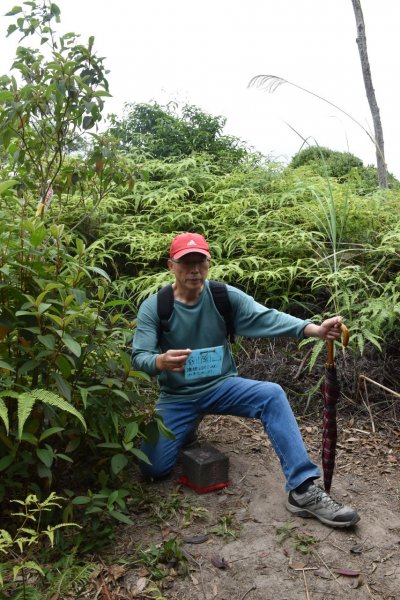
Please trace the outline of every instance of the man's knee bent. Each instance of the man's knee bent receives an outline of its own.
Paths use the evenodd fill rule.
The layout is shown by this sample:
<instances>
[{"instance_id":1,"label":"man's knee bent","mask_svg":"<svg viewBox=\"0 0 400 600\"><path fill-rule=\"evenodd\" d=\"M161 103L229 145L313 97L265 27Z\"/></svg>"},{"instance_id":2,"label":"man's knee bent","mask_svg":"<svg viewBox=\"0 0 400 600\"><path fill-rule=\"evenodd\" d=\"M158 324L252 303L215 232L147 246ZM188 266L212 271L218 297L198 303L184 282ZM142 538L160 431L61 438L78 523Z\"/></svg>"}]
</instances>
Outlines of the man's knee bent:
<instances>
[{"instance_id":1,"label":"man's knee bent","mask_svg":"<svg viewBox=\"0 0 400 600\"><path fill-rule=\"evenodd\" d=\"M178 454L178 450L175 443L167 444L168 445L157 443L156 446L145 443L141 446L141 451L147 456L149 463L139 459L139 467L143 475L147 479L161 479L167 476L171 473L175 466Z\"/></svg>"},{"instance_id":2,"label":"man's knee bent","mask_svg":"<svg viewBox=\"0 0 400 600\"><path fill-rule=\"evenodd\" d=\"M276 400L280 401L283 400L287 401L287 396L283 388L279 384L272 382L261 382L261 387L259 391L260 396L261 396L266 400L272 401Z\"/></svg>"}]
</instances>

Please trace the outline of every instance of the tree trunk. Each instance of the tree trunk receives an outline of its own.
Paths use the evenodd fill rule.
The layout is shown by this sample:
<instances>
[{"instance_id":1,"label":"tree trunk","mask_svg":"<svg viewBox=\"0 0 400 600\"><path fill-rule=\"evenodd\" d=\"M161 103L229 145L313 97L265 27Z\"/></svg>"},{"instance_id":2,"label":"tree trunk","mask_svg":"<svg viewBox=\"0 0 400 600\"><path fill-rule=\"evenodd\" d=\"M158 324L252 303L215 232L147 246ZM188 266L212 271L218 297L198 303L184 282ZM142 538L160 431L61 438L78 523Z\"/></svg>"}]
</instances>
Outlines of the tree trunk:
<instances>
[{"instance_id":1,"label":"tree trunk","mask_svg":"<svg viewBox=\"0 0 400 600\"><path fill-rule=\"evenodd\" d=\"M373 87L370 67L367 50L367 45L364 20L361 5L361 0L352 0L353 7L355 15L357 30L357 43L359 51L363 77L366 93L370 108L373 122L378 176L379 184L381 188L388 188L387 170L384 153L384 141L379 109L376 100L375 91Z\"/></svg>"}]
</instances>

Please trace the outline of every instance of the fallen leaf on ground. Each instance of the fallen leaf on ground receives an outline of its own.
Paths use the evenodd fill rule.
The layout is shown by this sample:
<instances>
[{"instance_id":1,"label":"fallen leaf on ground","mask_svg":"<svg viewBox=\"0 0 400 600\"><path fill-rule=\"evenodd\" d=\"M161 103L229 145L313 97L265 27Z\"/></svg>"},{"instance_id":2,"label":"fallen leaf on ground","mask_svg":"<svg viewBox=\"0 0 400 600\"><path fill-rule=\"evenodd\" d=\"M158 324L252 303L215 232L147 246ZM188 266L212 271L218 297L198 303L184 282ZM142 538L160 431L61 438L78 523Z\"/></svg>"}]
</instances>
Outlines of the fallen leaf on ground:
<instances>
[{"instance_id":1,"label":"fallen leaf on ground","mask_svg":"<svg viewBox=\"0 0 400 600\"><path fill-rule=\"evenodd\" d=\"M223 557L219 557L215 555L211 557L211 562L213 565L214 566L219 569L226 569L230 567Z\"/></svg>"},{"instance_id":2,"label":"fallen leaf on ground","mask_svg":"<svg viewBox=\"0 0 400 600\"><path fill-rule=\"evenodd\" d=\"M289 562L289 567L294 570L303 570L307 567L306 566L304 563L290 559Z\"/></svg>"},{"instance_id":3,"label":"fallen leaf on ground","mask_svg":"<svg viewBox=\"0 0 400 600\"><path fill-rule=\"evenodd\" d=\"M335 568L337 569L332 569L333 571L334 572L341 575L349 577L357 577L361 574L359 573L361 572L346 568Z\"/></svg>"},{"instance_id":4,"label":"fallen leaf on ground","mask_svg":"<svg viewBox=\"0 0 400 600\"><path fill-rule=\"evenodd\" d=\"M137 580L136 585L136 591L138 592L142 592L146 587L147 583L147 579L143 577L141 577Z\"/></svg>"},{"instance_id":5,"label":"fallen leaf on ground","mask_svg":"<svg viewBox=\"0 0 400 600\"><path fill-rule=\"evenodd\" d=\"M356 554L361 554L363 551L363 545L359 544L354 546L350 549L350 551L351 553Z\"/></svg>"},{"instance_id":6,"label":"fallen leaf on ground","mask_svg":"<svg viewBox=\"0 0 400 600\"><path fill-rule=\"evenodd\" d=\"M315 572L314 570L314 575L324 579L331 579L331 575L328 573L324 571L320 570L316 570Z\"/></svg>"},{"instance_id":7,"label":"fallen leaf on ground","mask_svg":"<svg viewBox=\"0 0 400 600\"><path fill-rule=\"evenodd\" d=\"M108 570L109 572L115 580L119 579L121 577L125 574L126 571L124 567L120 565L111 565Z\"/></svg>"},{"instance_id":8,"label":"fallen leaf on ground","mask_svg":"<svg viewBox=\"0 0 400 600\"><path fill-rule=\"evenodd\" d=\"M201 544L205 542L209 539L209 536L205 534L203 535L193 536L191 537L183 538L184 543L193 544Z\"/></svg>"}]
</instances>

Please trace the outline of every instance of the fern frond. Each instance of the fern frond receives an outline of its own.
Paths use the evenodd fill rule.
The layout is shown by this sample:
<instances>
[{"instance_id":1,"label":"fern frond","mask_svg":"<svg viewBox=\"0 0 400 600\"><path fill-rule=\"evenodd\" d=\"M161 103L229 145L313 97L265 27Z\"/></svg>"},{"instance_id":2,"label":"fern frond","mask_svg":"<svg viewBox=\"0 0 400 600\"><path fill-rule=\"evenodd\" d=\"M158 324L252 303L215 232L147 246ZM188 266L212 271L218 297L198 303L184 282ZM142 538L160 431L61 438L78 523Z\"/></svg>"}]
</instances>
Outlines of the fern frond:
<instances>
[{"instance_id":1,"label":"fern frond","mask_svg":"<svg viewBox=\"0 0 400 600\"><path fill-rule=\"evenodd\" d=\"M30 415L36 400L32 393L27 392L18 396L18 437L21 441L24 426L26 421Z\"/></svg>"},{"instance_id":2,"label":"fern frond","mask_svg":"<svg viewBox=\"0 0 400 600\"><path fill-rule=\"evenodd\" d=\"M55 577L51 584L51 591L54 591L56 595L64 595L70 592L78 592L86 587L94 572L100 567L94 563L89 563L84 565L67 565L58 576Z\"/></svg>"},{"instance_id":3,"label":"fern frond","mask_svg":"<svg viewBox=\"0 0 400 600\"><path fill-rule=\"evenodd\" d=\"M24 425L32 410L34 404L36 400L43 402L45 404L53 406L73 415L81 422L85 430L88 430L84 419L80 412L64 399L57 395L47 390L41 389L37 389L19 395L18 402L18 433L19 439L21 439Z\"/></svg>"},{"instance_id":4,"label":"fern frond","mask_svg":"<svg viewBox=\"0 0 400 600\"><path fill-rule=\"evenodd\" d=\"M4 424L6 430L7 436L9 432L9 422L7 406L2 398L0 398L0 417L2 420Z\"/></svg>"},{"instance_id":5,"label":"fern frond","mask_svg":"<svg viewBox=\"0 0 400 600\"><path fill-rule=\"evenodd\" d=\"M315 364L318 357L321 353L325 345L323 340L320 340L316 341L313 349L312 350L309 362L309 371L311 371Z\"/></svg>"},{"instance_id":6,"label":"fern frond","mask_svg":"<svg viewBox=\"0 0 400 600\"><path fill-rule=\"evenodd\" d=\"M43 596L42 592L38 589L30 585L22 585L14 591L12 596L13 600L43 600Z\"/></svg>"}]
</instances>

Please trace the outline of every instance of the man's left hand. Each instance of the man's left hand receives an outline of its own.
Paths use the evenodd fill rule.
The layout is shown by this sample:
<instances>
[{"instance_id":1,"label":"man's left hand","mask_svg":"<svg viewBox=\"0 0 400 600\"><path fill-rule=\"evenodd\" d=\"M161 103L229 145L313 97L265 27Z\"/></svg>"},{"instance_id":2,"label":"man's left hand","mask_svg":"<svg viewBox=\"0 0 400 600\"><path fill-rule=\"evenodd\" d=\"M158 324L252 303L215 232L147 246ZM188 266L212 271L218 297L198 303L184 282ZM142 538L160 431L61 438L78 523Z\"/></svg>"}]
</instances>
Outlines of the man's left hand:
<instances>
[{"instance_id":1,"label":"man's left hand","mask_svg":"<svg viewBox=\"0 0 400 600\"><path fill-rule=\"evenodd\" d=\"M324 340L337 340L341 338L341 325L344 319L340 316L336 316L325 320L319 325L311 323L305 327L304 332L305 337L317 337Z\"/></svg>"}]
</instances>

